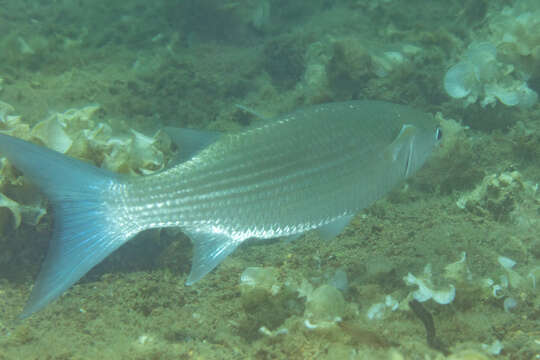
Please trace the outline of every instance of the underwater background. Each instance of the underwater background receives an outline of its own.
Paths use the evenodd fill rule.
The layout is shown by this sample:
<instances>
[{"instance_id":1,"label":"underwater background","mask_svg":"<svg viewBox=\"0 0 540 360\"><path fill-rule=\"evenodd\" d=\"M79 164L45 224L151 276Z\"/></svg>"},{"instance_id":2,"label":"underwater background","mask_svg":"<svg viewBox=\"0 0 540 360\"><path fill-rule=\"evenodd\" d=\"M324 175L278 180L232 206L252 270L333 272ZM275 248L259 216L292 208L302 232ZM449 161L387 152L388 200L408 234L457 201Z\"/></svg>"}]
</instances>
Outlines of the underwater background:
<instances>
[{"instance_id":1,"label":"underwater background","mask_svg":"<svg viewBox=\"0 0 540 360\"><path fill-rule=\"evenodd\" d=\"M169 126L235 132L258 119L246 107L268 119L311 104L358 99L374 99L406 104L433 114L440 121L444 136L442 145L418 174L357 216L338 238L326 242L312 231L292 242L278 240L245 244L206 277L192 286L184 286L191 264L192 247L188 238L176 230L148 231L123 246L48 307L24 321L17 321L46 252L55 218L45 198L5 159L0 157L0 359L408 359L540 359L540 108L540 2L533 0L407 0L176 0L138 1L0 0L0 131L45 146L113 171L140 176L162 170L173 157L175 148L161 128Z\"/></svg>"}]
</instances>

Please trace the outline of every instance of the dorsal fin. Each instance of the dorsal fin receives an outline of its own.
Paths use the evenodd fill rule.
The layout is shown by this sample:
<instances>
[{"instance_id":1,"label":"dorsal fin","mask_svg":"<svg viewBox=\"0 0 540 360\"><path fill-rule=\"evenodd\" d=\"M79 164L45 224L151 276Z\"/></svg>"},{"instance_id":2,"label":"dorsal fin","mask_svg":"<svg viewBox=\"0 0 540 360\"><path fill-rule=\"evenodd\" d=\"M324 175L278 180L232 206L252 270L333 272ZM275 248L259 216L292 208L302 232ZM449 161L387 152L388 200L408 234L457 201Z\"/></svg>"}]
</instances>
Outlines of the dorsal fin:
<instances>
[{"instance_id":1,"label":"dorsal fin","mask_svg":"<svg viewBox=\"0 0 540 360\"><path fill-rule=\"evenodd\" d=\"M240 104L235 104L236 107L242 110L247 113L252 115L257 118L258 121L267 121L271 120L269 118L262 115L256 111L248 107L244 106Z\"/></svg>"},{"instance_id":2,"label":"dorsal fin","mask_svg":"<svg viewBox=\"0 0 540 360\"><path fill-rule=\"evenodd\" d=\"M196 130L184 128L166 127L163 129L178 148L178 154L176 158L173 162L176 164L188 160L202 150L216 141L220 137L222 133L218 132L210 131Z\"/></svg>"}]
</instances>

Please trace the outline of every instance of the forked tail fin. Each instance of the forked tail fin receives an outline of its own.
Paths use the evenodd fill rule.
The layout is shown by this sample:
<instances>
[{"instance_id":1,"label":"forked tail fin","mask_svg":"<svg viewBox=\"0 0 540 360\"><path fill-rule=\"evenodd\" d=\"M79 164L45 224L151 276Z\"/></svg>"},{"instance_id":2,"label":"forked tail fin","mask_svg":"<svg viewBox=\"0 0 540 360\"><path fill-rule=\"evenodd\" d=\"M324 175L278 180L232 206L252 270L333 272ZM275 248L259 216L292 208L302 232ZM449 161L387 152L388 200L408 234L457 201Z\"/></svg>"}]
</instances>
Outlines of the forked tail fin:
<instances>
[{"instance_id":1,"label":"forked tail fin","mask_svg":"<svg viewBox=\"0 0 540 360\"><path fill-rule=\"evenodd\" d=\"M54 215L54 231L47 255L27 303L20 317L25 318L44 307L59 296L97 264L138 232L135 224L119 225L111 214L107 199L113 188L121 183L119 176L78 160L68 157L56 152L10 136L0 134L0 156L4 156L31 181L37 185L47 196L53 205Z\"/></svg>"}]
</instances>

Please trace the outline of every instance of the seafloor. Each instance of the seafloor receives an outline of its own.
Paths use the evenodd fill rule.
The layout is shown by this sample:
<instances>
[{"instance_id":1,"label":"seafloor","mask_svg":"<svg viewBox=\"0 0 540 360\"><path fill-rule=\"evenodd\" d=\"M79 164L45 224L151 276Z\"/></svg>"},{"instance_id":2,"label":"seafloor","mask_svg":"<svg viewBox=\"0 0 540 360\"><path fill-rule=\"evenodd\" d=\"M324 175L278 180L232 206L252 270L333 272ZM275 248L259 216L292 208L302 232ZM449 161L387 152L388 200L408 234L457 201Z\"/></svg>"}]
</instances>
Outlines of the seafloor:
<instances>
[{"instance_id":1,"label":"seafloor","mask_svg":"<svg viewBox=\"0 0 540 360\"><path fill-rule=\"evenodd\" d=\"M495 71L540 92L540 43L539 6L533 1L313 0L216 0L152 1L0 0L0 100L3 105L1 131L10 131L8 113L28 125L22 137L39 142L29 129L52 115L98 103L92 121L107 123L115 134L128 134L130 128L151 136L164 125L232 131L257 120L235 104L249 107L269 118L310 104L355 99L378 99L411 105L437 115L442 120L446 139L423 170L398 189L363 212L333 241L324 241L314 232L289 243L281 240L245 244L214 271L193 286L184 286L191 262L191 243L182 233L153 231L137 237L99 265L54 303L25 321L17 321L46 252L54 217L52 213L17 225L12 210L4 201L0 207L0 360L9 359L516 359L540 359L540 197L536 189L540 178L540 105L506 106L479 87L470 90L479 98L452 99L443 88L443 78L472 42L491 41L504 57ZM427 299L422 306L433 318L436 338L428 336L421 320L408 305L416 289L403 280L410 272L434 289L456 288L455 299L446 305ZM14 170L3 171L2 194L24 206L27 188ZM240 276L247 267L269 267L270 284L241 285ZM91 152L80 156L102 167L110 154ZM330 299L320 299L309 289L331 284ZM510 34L520 45L514 54L508 44ZM118 166L119 171L141 173L140 169Z\"/></svg>"}]
</instances>

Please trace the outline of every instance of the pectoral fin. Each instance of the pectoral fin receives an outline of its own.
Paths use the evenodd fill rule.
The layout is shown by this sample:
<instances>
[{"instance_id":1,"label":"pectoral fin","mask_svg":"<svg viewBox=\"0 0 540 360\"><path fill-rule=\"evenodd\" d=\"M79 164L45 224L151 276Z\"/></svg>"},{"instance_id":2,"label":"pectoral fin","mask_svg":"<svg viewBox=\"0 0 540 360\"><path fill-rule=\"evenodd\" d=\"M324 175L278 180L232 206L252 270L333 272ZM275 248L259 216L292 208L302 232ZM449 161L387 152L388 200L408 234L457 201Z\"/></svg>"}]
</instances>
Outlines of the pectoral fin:
<instances>
[{"instance_id":1,"label":"pectoral fin","mask_svg":"<svg viewBox=\"0 0 540 360\"><path fill-rule=\"evenodd\" d=\"M401 129L398 135L394 140L388 147L384 153L384 159L393 162L399 158L399 154L405 149L409 147L418 129L412 125L404 124Z\"/></svg>"}]
</instances>

